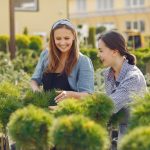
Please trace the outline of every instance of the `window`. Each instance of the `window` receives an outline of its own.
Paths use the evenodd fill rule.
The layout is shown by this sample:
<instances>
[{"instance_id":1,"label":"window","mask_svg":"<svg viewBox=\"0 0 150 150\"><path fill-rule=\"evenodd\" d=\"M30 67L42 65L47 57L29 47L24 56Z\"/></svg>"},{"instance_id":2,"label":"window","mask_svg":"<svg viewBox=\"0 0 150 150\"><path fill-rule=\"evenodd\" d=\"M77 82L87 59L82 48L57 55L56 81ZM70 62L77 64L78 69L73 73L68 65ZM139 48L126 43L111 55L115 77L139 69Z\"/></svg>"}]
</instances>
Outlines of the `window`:
<instances>
[{"instance_id":1,"label":"window","mask_svg":"<svg viewBox=\"0 0 150 150\"><path fill-rule=\"evenodd\" d=\"M129 30L131 29L131 22L127 21L126 24L126 29Z\"/></svg>"},{"instance_id":2,"label":"window","mask_svg":"<svg viewBox=\"0 0 150 150\"><path fill-rule=\"evenodd\" d=\"M128 8L140 7L144 5L144 0L124 0L125 2L125 6Z\"/></svg>"},{"instance_id":3,"label":"window","mask_svg":"<svg viewBox=\"0 0 150 150\"><path fill-rule=\"evenodd\" d=\"M138 22L136 21L133 22L133 27L134 29L138 29Z\"/></svg>"},{"instance_id":4,"label":"window","mask_svg":"<svg viewBox=\"0 0 150 150\"><path fill-rule=\"evenodd\" d=\"M99 11L103 10L101 11L105 10L109 10L113 9L114 1L115 0L97 0L96 3L97 10L101 10Z\"/></svg>"},{"instance_id":5,"label":"window","mask_svg":"<svg viewBox=\"0 0 150 150\"><path fill-rule=\"evenodd\" d=\"M140 31L145 31L145 22L144 21L140 21Z\"/></svg>"},{"instance_id":6,"label":"window","mask_svg":"<svg viewBox=\"0 0 150 150\"><path fill-rule=\"evenodd\" d=\"M75 1L77 2L77 11L84 12L86 11L86 0L79 0Z\"/></svg>"},{"instance_id":7,"label":"window","mask_svg":"<svg viewBox=\"0 0 150 150\"><path fill-rule=\"evenodd\" d=\"M128 21L124 24L126 24L126 28L127 30L134 29L135 29L141 32L145 31L145 22L141 20L137 21Z\"/></svg>"},{"instance_id":8,"label":"window","mask_svg":"<svg viewBox=\"0 0 150 150\"><path fill-rule=\"evenodd\" d=\"M38 0L14 0L15 8L15 10L24 11L37 11L38 9Z\"/></svg>"}]
</instances>

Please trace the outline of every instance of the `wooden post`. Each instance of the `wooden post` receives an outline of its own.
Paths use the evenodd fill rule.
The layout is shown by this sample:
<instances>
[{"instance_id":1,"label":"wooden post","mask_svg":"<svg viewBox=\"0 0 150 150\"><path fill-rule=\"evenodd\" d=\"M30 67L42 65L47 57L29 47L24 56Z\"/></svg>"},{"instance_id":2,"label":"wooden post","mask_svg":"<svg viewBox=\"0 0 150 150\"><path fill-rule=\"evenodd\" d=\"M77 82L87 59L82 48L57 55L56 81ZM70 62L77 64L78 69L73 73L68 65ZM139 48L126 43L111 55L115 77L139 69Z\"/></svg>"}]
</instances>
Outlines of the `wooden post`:
<instances>
[{"instance_id":1,"label":"wooden post","mask_svg":"<svg viewBox=\"0 0 150 150\"><path fill-rule=\"evenodd\" d=\"M10 43L9 48L10 54L10 58L13 59L15 58L16 51L15 42L15 28L14 13L14 0L9 0L9 9L10 23Z\"/></svg>"}]
</instances>

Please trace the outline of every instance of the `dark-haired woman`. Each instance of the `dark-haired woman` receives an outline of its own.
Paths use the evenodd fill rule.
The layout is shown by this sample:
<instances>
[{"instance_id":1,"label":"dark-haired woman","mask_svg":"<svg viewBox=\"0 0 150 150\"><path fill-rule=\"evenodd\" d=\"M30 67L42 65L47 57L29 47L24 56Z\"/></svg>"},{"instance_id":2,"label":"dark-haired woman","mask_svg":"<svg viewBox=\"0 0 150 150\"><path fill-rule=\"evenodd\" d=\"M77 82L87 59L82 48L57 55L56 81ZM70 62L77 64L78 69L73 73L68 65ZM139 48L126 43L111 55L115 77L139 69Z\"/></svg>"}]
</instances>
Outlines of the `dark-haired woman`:
<instances>
[{"instance_id":1,"label":"dark-haired woman","mask_svg":"<svg viewBox=\"0 0 150 150\"><path fill-rule=\"evenodd\" d=\"M145 79L142 73L137 67L135 64L136 60L135 56L129 53L126 47L126 43L124 37L119 33L115 31L110 31L101 35L98 40L98 56L102 62L105 67L107 67L104 72L105 86L106 91L107 95L111 97L115 106L114 113L116 113L123 109L125 110L128 106L128 102L129 104L132 100L132 95L137 94L141 96L142 95L147 91L147 88ZM124 123L120 125L120 132L123 132L119 135L122 135L125 131L127 123L127 118L124 118ZM125 111L126 112L128 113L128 111Z\"/></svg>"}]
</instances>

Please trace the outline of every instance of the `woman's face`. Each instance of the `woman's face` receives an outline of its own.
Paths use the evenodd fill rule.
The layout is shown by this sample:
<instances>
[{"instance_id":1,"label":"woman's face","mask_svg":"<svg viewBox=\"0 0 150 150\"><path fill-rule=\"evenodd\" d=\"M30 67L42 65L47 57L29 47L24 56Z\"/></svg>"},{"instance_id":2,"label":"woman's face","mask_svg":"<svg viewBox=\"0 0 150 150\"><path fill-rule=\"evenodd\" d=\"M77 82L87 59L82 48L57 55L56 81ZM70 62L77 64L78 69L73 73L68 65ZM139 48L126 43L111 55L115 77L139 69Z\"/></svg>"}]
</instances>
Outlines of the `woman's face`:
<instances>
[{"instance_id":1,"label":"woman's face","mask_svg":"<svg viewBox=\"0 0 150 150\"><path fill-rule=\"evenodd\" d=\"M116 52L113 50L107 47L104 42L100 39L98 43L98 51L97 58L98 56L105 67L111 67L113 64L115 57L114 57Z\"/></svg>"},{"instance_id":2,"label":"woman's face","mask_svg":"<svg viewBox=\"0 0 150 150\"><path fill-rule=\"evenodd\" d=\"M54 32L54 39L56 46L62 53L66 53L70 51L72 44L73 44L74 36L71 30L64 28L58 28L60 29L56 29Z\"/></svg>"}]
</instances>

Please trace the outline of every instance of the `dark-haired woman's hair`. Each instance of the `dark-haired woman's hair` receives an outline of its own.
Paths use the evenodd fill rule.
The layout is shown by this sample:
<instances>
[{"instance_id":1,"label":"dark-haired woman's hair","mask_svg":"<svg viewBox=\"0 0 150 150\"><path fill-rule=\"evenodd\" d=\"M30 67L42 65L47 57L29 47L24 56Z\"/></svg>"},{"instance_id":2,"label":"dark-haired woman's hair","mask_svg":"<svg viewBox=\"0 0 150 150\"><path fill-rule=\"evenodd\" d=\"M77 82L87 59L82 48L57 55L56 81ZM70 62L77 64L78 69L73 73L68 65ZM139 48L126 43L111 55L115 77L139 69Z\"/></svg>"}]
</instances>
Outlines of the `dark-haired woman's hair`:
<instances>
[{"instance_id":1,"label":"dark-haired woman's hair","mask_svg":"<svg viewBox=\"0 0 150 150\"><path fill-rule=\"evenodd\" d=\"M129 63L129 64L134 65L136 64L136 58L132 53L131 55L128 51L124 37L119 33L115 31L108 31L110 32L106 32L100 35L98 39L99 40L101 39L105 44L107 47L113 50L118 50L121 56L125 56Z\"/></svg>"}]
</instances>

